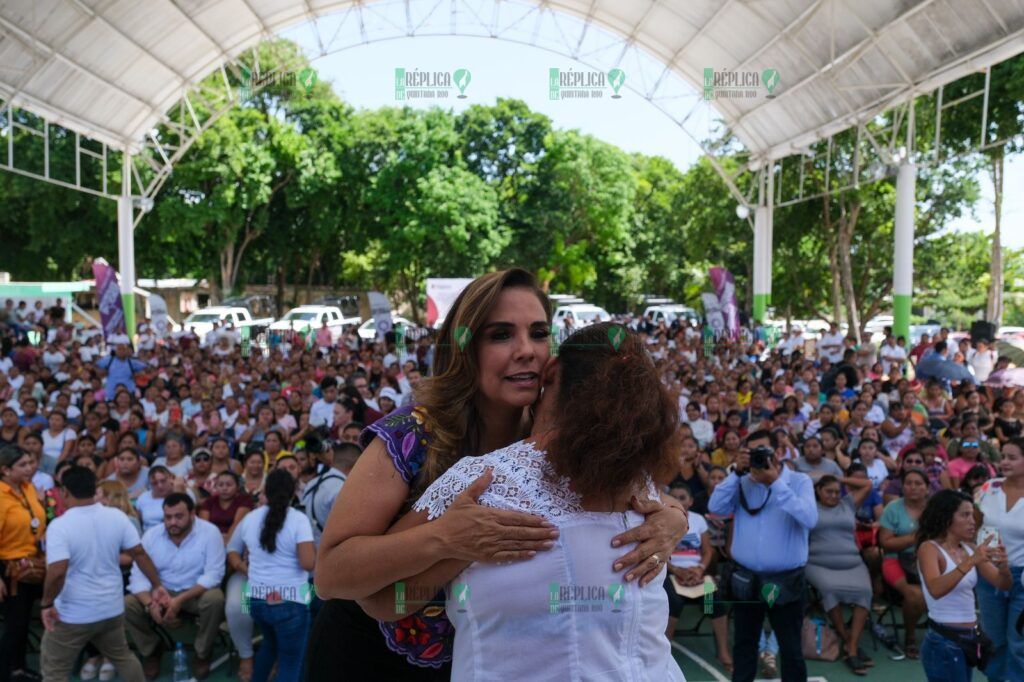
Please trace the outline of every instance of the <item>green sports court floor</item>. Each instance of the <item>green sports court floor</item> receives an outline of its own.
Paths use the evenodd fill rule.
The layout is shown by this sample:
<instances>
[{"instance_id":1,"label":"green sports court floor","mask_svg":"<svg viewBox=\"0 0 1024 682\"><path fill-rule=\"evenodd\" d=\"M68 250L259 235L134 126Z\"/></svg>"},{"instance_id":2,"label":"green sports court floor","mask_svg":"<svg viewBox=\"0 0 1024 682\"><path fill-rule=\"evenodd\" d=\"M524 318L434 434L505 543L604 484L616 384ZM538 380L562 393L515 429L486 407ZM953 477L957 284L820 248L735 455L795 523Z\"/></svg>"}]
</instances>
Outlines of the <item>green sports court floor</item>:
<instances>
[{"instance_id":1,"label":"green sports court floor","mask_svg":"<svg viewBox=\"0 0 1024 682\"><path fill-rule=\"evenodd\" d=\"M845 682L855 680L865 680L873 682L925 682L926 678L920 662L911 660L893 661L888 658L889 651L880 644L878 650L874 651L871 639L867 637L863 642L866 653L874 659L875 665L866 676L862 677L853 674L841 661L833 662L808 661L809 682ZM688 682L725 682L731 678L721 670L715 657L714 641L709 631L706 636L678 636L673 643L674 654ZM924 635L922 631L918 633L919 642ZM980 682L983 678L975 677Z\"/></svg>"},{"instance_id":2,"label":"green sports court floor","mask_svg":"<svg viewBox=\"0 0 1024 682\"><path fill-rule=\"evenodd\" d=\"M809 682L846 682L854 680L867 680L873 682L925 682L925 676L920 662L907 659L900 661L890 660L888 650L879 643L876 651L871 636L866 634L862 641L862 646L875 661L875 665L866 677L856 676L840 663L808 661ZM688 682L727 682L730 678L720 668L715 657L714 641L710 631L710 621L705 621L698 636L683 634L684 630L693 626L694 621L685 613L679 625L680 632L673 643L673 652L683 671ZM223 646L219 645L213 659L215 666L208 679L212 681L235 680L235 662L228 657ZM170 653L165 653L163 663L163 672L159 680L172 680ZM30 655L30 665L38 670L38 653ZM191 642L191 633L186 631L182 641ZM921 629L917 638L920 643L925 633ZM976 681L983 682L984 676L975 675ZM34 638L33 644L39 644Z\"/></svg>"}]
</instances>

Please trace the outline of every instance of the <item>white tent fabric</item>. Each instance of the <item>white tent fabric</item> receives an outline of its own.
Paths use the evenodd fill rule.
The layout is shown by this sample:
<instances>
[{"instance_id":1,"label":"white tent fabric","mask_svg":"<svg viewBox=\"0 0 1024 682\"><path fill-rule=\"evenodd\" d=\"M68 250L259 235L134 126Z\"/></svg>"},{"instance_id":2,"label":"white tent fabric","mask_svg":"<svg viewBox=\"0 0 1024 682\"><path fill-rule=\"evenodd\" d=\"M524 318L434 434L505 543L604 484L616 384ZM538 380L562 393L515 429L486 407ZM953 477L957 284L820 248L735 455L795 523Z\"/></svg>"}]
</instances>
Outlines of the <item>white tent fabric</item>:
<instances>
[{"instance_id":1,"label":"white tent fabric","mask_svg":"<svg viewBox=\"0 0 1024 682\"><path fill-rule=\"evenodd\" d=\"M893 104L1024 51L1024 0L542 0L548 9L567 12L623 36L667 65L700 92L704 69L756 71L774 67L782 77L775 98L717 100L715 105L725 122L754 156L781 157L852 125L888 102ZM350 7L355 0L3 0L0 4L0 98L46 117L51 121L119 148L134 148L185 92L221 65L262 40L295 25Z\"/></svg>"}]
</instances>

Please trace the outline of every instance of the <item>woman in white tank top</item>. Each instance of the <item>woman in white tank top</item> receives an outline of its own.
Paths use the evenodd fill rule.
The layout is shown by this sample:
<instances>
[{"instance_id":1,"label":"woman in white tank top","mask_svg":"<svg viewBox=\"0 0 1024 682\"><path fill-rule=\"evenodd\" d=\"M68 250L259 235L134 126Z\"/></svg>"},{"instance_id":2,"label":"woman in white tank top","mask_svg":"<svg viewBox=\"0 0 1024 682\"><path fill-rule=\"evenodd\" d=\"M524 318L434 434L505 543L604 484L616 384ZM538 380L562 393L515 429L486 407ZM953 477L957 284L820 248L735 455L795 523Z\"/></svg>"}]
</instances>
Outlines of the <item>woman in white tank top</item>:
<instances>
[{"instance_id":1,"label":"woman in white tank top","mask_svg":"<svg viewBox=\"0 0 1024 682\"><path fill-rule=\"evenodd\" d=\"M931 497L920 518L917 536L919 569L922 581L922 590L928 610L928 631L921 649L921 660L929 682L968 682L981 654L984 637L978 628L973 589L977 582L979 573L987 580L1001 589L1009 589L1012 580L1005 550L1001 545L993 545L991 537L978 547L972 544L976 530L973 502L969 496L955 490L943 490Z\"/></svg>"}]
</instances>

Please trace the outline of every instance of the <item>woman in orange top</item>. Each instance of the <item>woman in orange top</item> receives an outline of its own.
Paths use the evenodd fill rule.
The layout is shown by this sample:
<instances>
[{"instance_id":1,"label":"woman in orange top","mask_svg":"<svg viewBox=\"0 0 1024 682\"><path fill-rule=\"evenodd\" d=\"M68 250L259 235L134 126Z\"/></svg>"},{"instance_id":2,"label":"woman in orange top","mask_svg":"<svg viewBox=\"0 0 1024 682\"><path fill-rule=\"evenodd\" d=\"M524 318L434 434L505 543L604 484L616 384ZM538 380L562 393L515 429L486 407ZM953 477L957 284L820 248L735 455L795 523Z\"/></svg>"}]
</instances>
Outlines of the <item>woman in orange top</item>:
<instances>
[{"instance_id":1,"label":"woman in orange top","mask_svg":"<svg viewBox=\"0 0 1024 682\"><path fill-rule=\"evenodd\" d=\"M41 676L27 668L26 661L27 640L33 602L41 597L42 585L19 582L15 591L8 573L11 563L40 554L39 543L45 531L46 517L31 481L34 464L33 456L18 446L11 445L0 450L0 560L4 564L3 577L0 583L0 611L4 615L5 626L0 642L0 682L11 680L42 680Z\"/></svg>"}]
</instances>

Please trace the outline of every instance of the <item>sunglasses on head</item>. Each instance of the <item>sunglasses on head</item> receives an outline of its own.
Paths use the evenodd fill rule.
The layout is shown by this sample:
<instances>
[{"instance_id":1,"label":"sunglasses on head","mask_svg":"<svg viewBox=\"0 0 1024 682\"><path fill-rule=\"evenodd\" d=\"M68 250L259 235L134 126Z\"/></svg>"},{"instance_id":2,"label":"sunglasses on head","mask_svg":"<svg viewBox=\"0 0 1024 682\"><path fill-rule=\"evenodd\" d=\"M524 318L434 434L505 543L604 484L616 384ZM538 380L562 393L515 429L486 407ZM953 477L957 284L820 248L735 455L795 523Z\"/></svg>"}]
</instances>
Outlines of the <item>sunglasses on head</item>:
<instances>
[{"instance_id":1,"label":"sunglasses on head","mask_svg":"<svg viewBox=\"0 0 1024 682\"><path fill-rule=\"evenodd\" d=\"M192 461L211 460L211 455L203 453L201 454L197 454L192 456Z\"/></svg>"}]
</instances>

